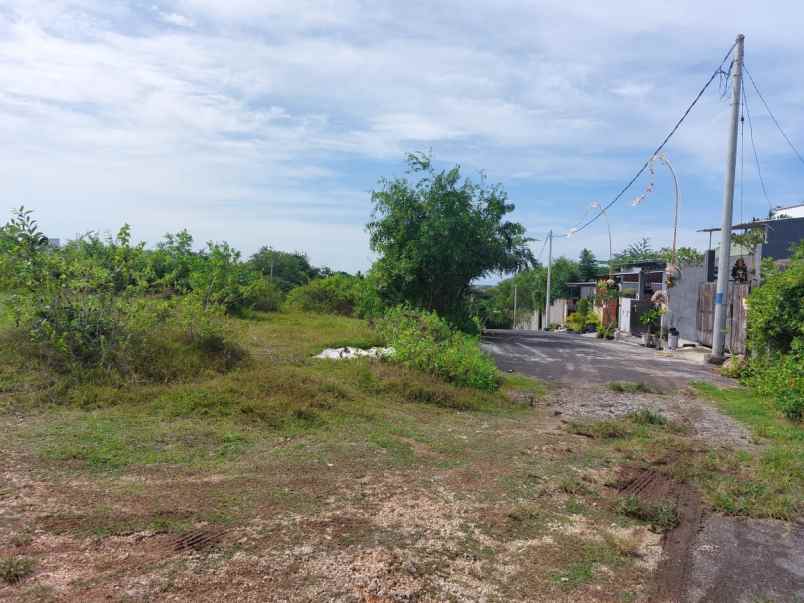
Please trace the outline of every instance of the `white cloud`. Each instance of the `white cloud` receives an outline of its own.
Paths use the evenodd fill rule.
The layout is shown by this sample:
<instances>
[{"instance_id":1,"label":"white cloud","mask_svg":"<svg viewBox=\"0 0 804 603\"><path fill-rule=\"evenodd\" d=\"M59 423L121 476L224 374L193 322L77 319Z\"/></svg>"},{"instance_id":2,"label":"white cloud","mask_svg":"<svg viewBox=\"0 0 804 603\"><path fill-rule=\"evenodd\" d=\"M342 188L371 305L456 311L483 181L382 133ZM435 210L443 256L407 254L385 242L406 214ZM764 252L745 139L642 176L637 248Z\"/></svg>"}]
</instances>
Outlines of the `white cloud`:
<instances>
[{"instance_id":1,"label":"white cloud","mask_svg":"<svg viewBox=\"0 0 804 603\"><path fill-rule=\"evenodd\" d=\"M86 226L113 228L125 221L141 225L148 238L185 225L199 229L199 238L228 238L244 248L285 241L341 268L365 268L368 255L362 227L369 210L368 191L380 176L399 173L404 152L433 148L436 158L480 169L513 188L521 199L550 198L555 204L535 204L545 223L571 224L581 199L609 198L649 154L717 64L738 30L747 28L747 61L792 137L804 147L804 119L798 110L804 95L797 67L804 44L793 25L804 22L804 10L795 2L778 3L776 12L752 3L733 13L725 1L636 4L631 2L577 3L554 0L537 4L505 0L496 4L338 1L170 0L149 4L87 0L9 0L0 11L0 134L13 143L0 149L0 192L10 205L22 202L37 209L52 230ZM689 196L716 198L721 184L728 105L712 88L668 147ZM804 182L780 163L788 151L754 98L754 131L773 189L780 197L793 198ZM717 211L701 207L697 222L711 221ZM779 27L778 14L784 14L787 27Z\"/></svg>"}]
</instances>

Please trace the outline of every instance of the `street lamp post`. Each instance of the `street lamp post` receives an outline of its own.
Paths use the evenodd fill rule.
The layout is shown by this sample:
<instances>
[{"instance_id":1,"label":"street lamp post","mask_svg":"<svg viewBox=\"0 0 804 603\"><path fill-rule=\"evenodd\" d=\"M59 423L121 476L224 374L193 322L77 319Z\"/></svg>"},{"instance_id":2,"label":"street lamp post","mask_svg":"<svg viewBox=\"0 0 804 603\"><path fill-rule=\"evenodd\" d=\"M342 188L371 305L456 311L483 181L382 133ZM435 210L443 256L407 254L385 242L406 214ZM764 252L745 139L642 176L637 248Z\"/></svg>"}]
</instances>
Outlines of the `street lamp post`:
<instances>
[{"instance_id":1,"label":"street lamp post","mask_svg":"<svg viewBox=\"0 0 804 603\"><path fill-rule=\"evenodd\" d=\"M679 270L676 265L677 240L680 198L680 193L677 175L671 163L664 153L659 153L651 158L650 163L660 162L667 167L673 179L674 191L673 233L671 257L669 265L666 270L667 275L671 275ZM660 329L663 332L668 323L672 325L670 310L669 290L667 286L666 277L663 284L663 291L667 310L662 316ZM642 194L634 200L634 205L639 205L646 195ZM648 189L652 191L652 184ZM659 339L661 342L661 332Z\"/></svg>"}]
</instances>

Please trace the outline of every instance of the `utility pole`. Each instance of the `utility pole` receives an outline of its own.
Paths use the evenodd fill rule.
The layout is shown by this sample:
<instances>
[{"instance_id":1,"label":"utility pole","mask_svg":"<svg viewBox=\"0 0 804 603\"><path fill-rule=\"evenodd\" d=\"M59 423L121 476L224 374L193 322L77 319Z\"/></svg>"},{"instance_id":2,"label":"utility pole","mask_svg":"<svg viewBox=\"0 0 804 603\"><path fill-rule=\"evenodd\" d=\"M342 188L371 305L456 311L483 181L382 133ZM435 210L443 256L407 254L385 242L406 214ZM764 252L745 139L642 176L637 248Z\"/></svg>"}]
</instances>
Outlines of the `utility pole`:
<instances>
[{"instance_id":1,"label":"utility pole","mask_svg":"<svg viewBox=\"0 0 804 603\"><path fill-rule=\"evenodd\" d=\"M552 243L553 237L551 229L548 234L548 261L547 284L546 292L545 325L544 330L549 330L550 324L551 289L552 254Z\"/></svg>"},{"instance_id":2,"label":"utility pole","mask_svg":"<svg viewBox=\"0 0 804 603\"><path fill-rule=\"evenodd\" d=\"M516 329L517 306L517 285L514 281L513 298L513 328Z\"/></svg>"},{"instance_id":3,"label":"utility pole","mask_svg":"<svg viewBox=\"0 0 804 603\"><path fill-rule=\"evenodd\" d=\"M721 230L721 240L714 313L712 359L719 362L724 358L725 336L727 313L727 308L731 237L731 231L733 215L733 203L735 179L737 140L741 93L744 44L744 35L739 34L736 39L736 48L732 72L733 76L731 117L726 164L723 206Z\"/></svg>"}]
</instances>

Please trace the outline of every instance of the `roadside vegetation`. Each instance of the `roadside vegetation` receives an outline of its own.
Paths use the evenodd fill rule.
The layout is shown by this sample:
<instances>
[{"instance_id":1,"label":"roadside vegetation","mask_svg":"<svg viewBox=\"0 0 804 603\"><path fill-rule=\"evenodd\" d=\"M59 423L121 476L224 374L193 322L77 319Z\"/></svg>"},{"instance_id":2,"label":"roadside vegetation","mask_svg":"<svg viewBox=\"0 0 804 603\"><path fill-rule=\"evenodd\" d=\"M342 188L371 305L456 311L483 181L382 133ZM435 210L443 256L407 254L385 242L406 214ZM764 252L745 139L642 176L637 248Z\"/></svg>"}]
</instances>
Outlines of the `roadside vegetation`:
<instances>
[{"instance_id":1,"label":"roadside vegetation","mask_svg":"<svg viewBox=\"0 0 804 603\"><path fill-rule=\"evenodd\" d=\"M760 394L774 400L777 406L789 419L800 422L804 417L804 242L801 242L785 270L776 269L769 261L763 268L763 284L752 291L748 300L748 334L749 354L748 365L739 367L739 376Z\"/></svg>"}]
</instances>

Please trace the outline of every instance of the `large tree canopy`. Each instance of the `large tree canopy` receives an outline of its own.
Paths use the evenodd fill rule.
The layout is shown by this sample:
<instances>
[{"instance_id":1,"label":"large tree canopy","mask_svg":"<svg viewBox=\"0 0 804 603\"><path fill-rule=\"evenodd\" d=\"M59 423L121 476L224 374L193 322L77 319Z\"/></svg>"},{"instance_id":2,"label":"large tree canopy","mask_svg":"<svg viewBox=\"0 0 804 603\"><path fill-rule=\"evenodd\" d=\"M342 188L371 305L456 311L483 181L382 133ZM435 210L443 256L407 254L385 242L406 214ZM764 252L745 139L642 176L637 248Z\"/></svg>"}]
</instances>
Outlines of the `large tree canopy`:
<instances>
[{"instance_id":1,"label":"large tree canopy","mask_svg":"<svg viewBox=\"0 0 804 603\"><path fill-rule=\"evenodd\" d=\"M413 182L406 178L382 181L381 189L372 193L374 208L371 222L367 225L372 250L381 254L373 268L382 296L391 303L408 302L420 307L431 309L456 322L463 320L466 314L466 300L472 280L496 272L505 273L523 269L532 264L533 259L523 225L503 220L514 208L501 186L488 186L483 179L479 184L462 178L458 166L446 171L435 172L428 155L408 155L409 172L417 179Z\"/></svg>"},{"instance_id":2,"label":"large tree canopy","mask_svg":"<svg viewBox=\"0 0 804 603\"><path fill-rule=\"evenodd\" d=\"M305 253L297 252L293 253L275 250L269 247L263 247L251 257L250 262L252 266L266 276L272 279L282 291L287 292L297 286L305 284L318 276L322 275L322 271L312 266Z\"/></svg>"}]
</instances>

